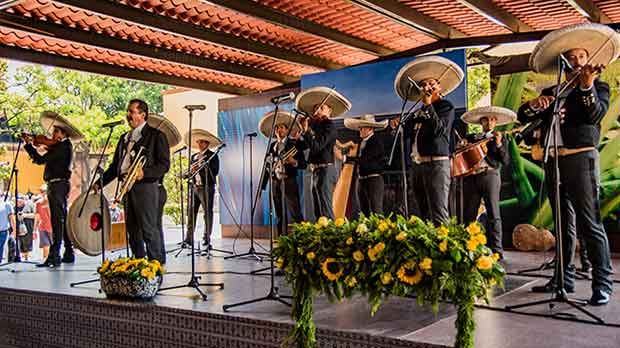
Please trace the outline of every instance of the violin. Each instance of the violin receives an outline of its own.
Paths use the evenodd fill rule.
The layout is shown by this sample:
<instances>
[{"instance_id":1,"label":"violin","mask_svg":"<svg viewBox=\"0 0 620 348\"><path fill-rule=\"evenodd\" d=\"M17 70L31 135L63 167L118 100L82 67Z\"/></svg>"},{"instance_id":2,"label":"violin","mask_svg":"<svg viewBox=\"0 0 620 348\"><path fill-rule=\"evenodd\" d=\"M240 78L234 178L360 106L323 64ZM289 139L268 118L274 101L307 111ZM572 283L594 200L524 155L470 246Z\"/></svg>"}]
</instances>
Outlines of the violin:
<instances>
[{"instance_id":1,"label":"violin","mask_svg":"<svg viewBox=\"0 0 620 348\"><path fill-rule=\"evenodd\" d=\"M29 142L29 139L32 139L33 145L36 147L43 145L47 146L51 146L55 145L59 143L59 141L41 134L38 134L22 133L22 137L24 141Z\"/></svg>"}]
</instances>

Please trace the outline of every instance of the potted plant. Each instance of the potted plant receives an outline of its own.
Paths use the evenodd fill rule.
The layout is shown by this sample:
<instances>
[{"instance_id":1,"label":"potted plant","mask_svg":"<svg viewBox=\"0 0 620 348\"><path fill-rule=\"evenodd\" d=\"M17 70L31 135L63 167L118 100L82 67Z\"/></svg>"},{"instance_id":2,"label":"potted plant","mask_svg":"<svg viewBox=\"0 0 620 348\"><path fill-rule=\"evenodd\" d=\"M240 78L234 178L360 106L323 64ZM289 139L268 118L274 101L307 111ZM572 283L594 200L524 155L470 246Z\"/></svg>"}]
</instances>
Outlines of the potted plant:
<instances>
[{"instance_id":1,"label":"potted plant","mask_svg":"<svg viewBox=\"0 0 620 348\"><path fill-rule=\"evenodd\" d=\"M148 260L145 258L120 258L114 261L106 259L102 265L96 270L100 275L101 288L109 298L141 299L145 300L152 299L156 294L162 281L164 270L158 260Z\"/></svg>"}]
</instances>

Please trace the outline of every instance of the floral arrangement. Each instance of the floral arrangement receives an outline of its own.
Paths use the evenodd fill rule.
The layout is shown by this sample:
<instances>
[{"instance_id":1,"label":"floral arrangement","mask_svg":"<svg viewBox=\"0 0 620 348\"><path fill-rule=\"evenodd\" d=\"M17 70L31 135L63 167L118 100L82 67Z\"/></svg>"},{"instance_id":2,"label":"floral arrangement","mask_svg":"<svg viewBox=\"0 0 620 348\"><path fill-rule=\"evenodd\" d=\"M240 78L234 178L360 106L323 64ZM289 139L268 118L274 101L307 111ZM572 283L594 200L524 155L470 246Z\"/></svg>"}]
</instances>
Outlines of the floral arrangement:
<instances>
[{"instance_id":1,"label":"floral arrangement","mask_svg":"<svg viewBox=\"0 0 620 348\"><path fill-rule=\"evenodd\" d=\"M388 296L416 295L418 304L430 304L436 312L441 299L451 300L457 307L456 336L455 347L473 347L475 326L473 315L475 301L481 297L488 302L489 289L496 284L503 286L504 270L498 262L499 256L486 247L486 239L483 231L477 222L466 227L453 222L437 227L414 216L408 219L402 216L387 218L376 214L350 221L340 218L332 221L322 216L315 224L304 222L294 225L291 235L280 237L273 252L277 266L284 271L293 288L293 304L292 315L295 325L284 345L302 348L315 347L316 341L313 319L313 297L323 292L332 301L350 297L357 292L367 296L373 315Z\"/></svg>"},{"instance_id":2,"label":"floral arrangement","mask_svg":"<svg viewBox=\"0 0 620 348\"><path fill-rule=\"evenodd\" d=\"M149 281L155 279L156 276L162 276L165 271L158 260L148 260L145 258L141 258L137 259L124 257L113 261L106 259L103 263L97 270L102 278L125 278L131 280L136 280L143 278Z\"/></svg>"}]
</instances>

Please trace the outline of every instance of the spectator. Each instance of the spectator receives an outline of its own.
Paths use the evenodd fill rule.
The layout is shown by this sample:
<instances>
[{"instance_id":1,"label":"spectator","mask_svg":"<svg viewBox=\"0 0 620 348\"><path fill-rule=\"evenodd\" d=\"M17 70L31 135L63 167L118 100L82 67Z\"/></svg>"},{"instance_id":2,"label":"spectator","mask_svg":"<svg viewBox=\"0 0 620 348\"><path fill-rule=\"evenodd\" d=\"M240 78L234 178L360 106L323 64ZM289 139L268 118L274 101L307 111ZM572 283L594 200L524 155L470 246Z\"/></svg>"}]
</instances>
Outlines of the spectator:
<instances>
[{"instance_id":1,"label":"spectator","mask_svg":"<svg viewBox=\"0 0 620 348\"><path fill-rule=\"evenodd\" d=\"M20 195L18 199L18 217L20 224L18 231L19 242L21 255L23 260L29 260L33 247L34 217L35 219L35 207L33 202L25 196Z\"/></svg>"},{"instance_id":2,"label":"spectator","mask_svg":"<svg viewBox=\"0 0 620 348\"><path fill-rule=\"evenodd\" d=\"M4 200L4 194L0 199L0 263L2 262L4 251L4 246L10 231L15 231L15 222L12 205L7 201Z\"/></svg>"},{"instance_id":3,"label":"spectator","mask_svg":"<svg viewBox=\"0 0 620 348\"><path fill-rule=\"evenodd\" d=\"M49 205L46 192L47 192L47 186L43 184L40 188L40 199L36 203L35 212L35 220L34 227L38 230L39 238L39 247L42 249L43 259L46 260L49 254L49 250L52 240L52 229Z\"/></svg>"}]
</instances>

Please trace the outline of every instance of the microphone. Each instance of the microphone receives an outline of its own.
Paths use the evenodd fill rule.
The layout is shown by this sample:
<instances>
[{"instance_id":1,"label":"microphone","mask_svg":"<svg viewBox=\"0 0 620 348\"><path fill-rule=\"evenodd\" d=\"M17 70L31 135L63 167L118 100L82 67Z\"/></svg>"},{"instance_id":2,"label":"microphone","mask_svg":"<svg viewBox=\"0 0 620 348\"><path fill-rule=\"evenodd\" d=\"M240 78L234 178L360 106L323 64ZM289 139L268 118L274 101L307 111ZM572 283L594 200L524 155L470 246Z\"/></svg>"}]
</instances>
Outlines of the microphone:
<instances>
[{"instance_id":1,"label":"microphone","mask_svg":"<svg viewBox=\"0 0 620 348\"><path fill-rule=\"evenodd\" d=\"M295 94L294 92L290 92L290 93L284 95L278 96L271 98L271 103L275 104L279 104L286 101L291 100L295 98Z\"/></svg>"},{"instance_id":2,"label":"microphone","mask_svg":"<svg viewBox=\"0 0 620 348\"><path fill-rule=\"evenodd\" d=\"M101 125L101 127L109 127L111 128L120 125L124 123L124 120L118 120L116 121L108 122Z\"/></svg>"},{"instance_id":3,"label":"microphone","mask_svg":"<svg viewBox=\"0 0 620 348\"><path fill-rule=\"evenodd\" d=\"M189 110L187 111L200 110L205 110L206 108L206 106L204 105L186 105L182 108Z\"/></svg>"},{"instance_id":4,"label":"microphone","mask_svg":"<svg viewBox=\"0 0 620 348\"><path fill-rule=\"evenodd\" d=\"M184 146L173 152L173 155L181 152L185 150L186 148L187 150L187 145L184 145Z\"/></svg>"},{"instance_id":5,"label":"microphone","mask_svg":"<svg viewBox=\"0 0 620 348\"><path fill-rule=\"evenodd\" d=\"M244 136L251 137L255 137L257 136L257 132L251 132L253 133L249 133Z\"/></svg>"},{"instance_id":6,"label":"microphone","mask_svg":"<svg viewBox=\"0 0 620 348\"><path fill-rule=\"evenodd\" d=\"M309 118L309 114L306 112L301 110L295 109L293 109L293 113L294 112L302 116L307 118L308 116Z\"/></svg>"}]
</instances>

